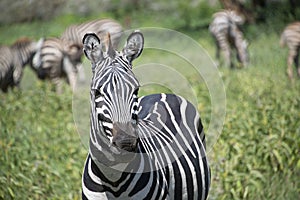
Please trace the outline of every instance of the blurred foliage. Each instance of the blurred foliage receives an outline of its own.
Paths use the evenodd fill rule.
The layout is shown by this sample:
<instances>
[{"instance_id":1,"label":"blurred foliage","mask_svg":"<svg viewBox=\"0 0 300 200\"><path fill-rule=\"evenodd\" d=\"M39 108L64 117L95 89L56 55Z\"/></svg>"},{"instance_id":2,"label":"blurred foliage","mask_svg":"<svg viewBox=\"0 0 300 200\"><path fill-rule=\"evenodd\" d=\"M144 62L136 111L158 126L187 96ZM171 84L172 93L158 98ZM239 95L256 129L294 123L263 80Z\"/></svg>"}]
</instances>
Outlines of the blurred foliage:
<instances>
[{"instance_id":1,"label":"blurred foliage","mask_svg":"<svg viewBox=\"0 0 300 200\"><path fill-rule=\"evenodd\" d=\"M298 178L300 175L300 160L298 155L300 154L300 142L299 138L300 130L300 98L299 96L300 84L299 80L293 84L288 80L285 73L286 57L287 53L285 49L278 48L279 37L277 33L261 33L252 42L249 50L251 54L251 61L250 68L231 70L222 69L222 75L226 89L227 113L223 131L209 156L211 157L212 173L213 181L209 199L298 199L300 192L300 185Z\"/></svg>"},{"instance_id":2,"label":"blurred foliage","mask_svg":"<svg viewBox=\"0 0 300 200\"><path fill-rule=\"evenodd\" d=\"M198 30L203 28L207 28L211 20L212 14L222 8L220 3L216 0L211 1L199 0L188 1L182 0L157 0L153 1L147 0L139 1L141 0L102 0L98 1L92 0L72 0L38 1L34 0L28 1L22 1L18 0L13 3L9 3L8 0L4 0L0 2L0 31L4 31L14 22L24 22L41 24L45 20L51 19L49 27L57 30L47 30L48 27L36 27L37 32L45 31L41 36L54 36L63 31L66 26L72 23L79 23L91 18L97 18L110 17L116 19L123 25L125 29L129 28L133 28L141 24L145 26L160 26L180 30ZM253 0L242 1L245 7L253 12L258 24L262 24L275 28L277 32L281 30L289 22L299 19L300 15L300 7L298 2L297 6L291 7L290 0L275 1L267 0L263 7L259 6L253 7ZM62 19L60 16L64 16Z\"/></svg>"},{"instance_id":3,"label":"blurred foliage","mask_svg":"<svg viewBox=\"0 0 300 200\"><path fill-rule=\"evenodd\" d=\"M50 0L52 1L44 0L17 0L13 1L7 0L1 0L0 3L0 24L8 24L18 22L23 22L37 20L48 20L59 14L64 10L62 9L65 4L66 0Z\"/></svg>"},{"instance_id":4,"label":"blurred foliage","mask_svg":"<svg viewBox=\"0 0 300 200\"><path fill-rule=\"evenodd\" d=\"M80 195L80 178L83 164L87 151L82 148L79 137L77 133L73 122L71 106L71 91L66 90L65 94L58 96L52 91L51 85L38 82L35 86L35 90L12 91L7 94L0 94L0 111L1 115L0 122L0 164L0 199L79 199Z\"/></svg>"},{"instance_id":5,"label":"blurred foliage","mask_svg":"<svg viewBox=\"0 0 300 200\"><path fill-rule=\"evenodd\" d=\"M180 28L195 29L197 29L202 27L207 27L211 20L211 17L215 11L216 12L219 8L217 7L212 7L209 3L208 1L192 1L188 2L184 0L179 0L177 4L176 10L178 10L179 16L178 14L178 19L173 20L178 22L177 26Z\"/></svg>"}]
</instances>

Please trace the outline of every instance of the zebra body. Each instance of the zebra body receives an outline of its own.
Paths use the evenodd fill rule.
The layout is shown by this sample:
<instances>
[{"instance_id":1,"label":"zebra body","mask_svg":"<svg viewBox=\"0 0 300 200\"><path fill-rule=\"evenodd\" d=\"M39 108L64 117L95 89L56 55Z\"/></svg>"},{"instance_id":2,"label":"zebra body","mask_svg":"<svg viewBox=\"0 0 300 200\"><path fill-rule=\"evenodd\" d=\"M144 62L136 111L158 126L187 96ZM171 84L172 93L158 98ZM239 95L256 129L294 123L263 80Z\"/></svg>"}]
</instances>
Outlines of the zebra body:
<instances>
[{"instance_id":1,"label":"zebra body","mask_svg":"<svg viewBox=\"0 0 300 200\"><path fill-rule=\"evenodd\" d=\"M210 172L205 150L205 138L201 121L198 113L193 105L181 97L171 94L154 94L138 98L139 83L132 71L132 61L139 56L143 48L143 34L135 32L128 37L126 45L121 52L114 51L108 38L108 44L103 44L95 34L87 34L83 39L85 55L91 60L93 75L91 86L90 150L85 165L82 181L82 199L207 199L210 182ZM102 45L106 46L106 52L102 52Z\"/></svg>"},{"instance_id":2,"label":"zebra body","mask_svg":"<svg viewBox=\"0 0 300 200\"><path fill-rule=\"evenodd\" d=\"M78 45L82 45L82 40L86 32L87 33L96 33L99 37L103 39L106 33L110 33L113 45L116 49L122 35L122 26L117 22L111 19L102 19L100 20L94 20L83 23L82 24L74 25L69 26L62 34L61 37L62 40L65 40Z\"/></svg>"},{"instance_id":3,"label":"zebra body","mask_svg":"<svg viewBox=\"0 0 300 200\"><path fill-rule=\"evenodd\" d=\"M63 79L67 78L67 81L70 85L73 90L76 82L77 71L81 66L81 54L82 50L78 45L70 44L58 38L48 38L44 40L44 41L41 47L35 54L32 60L31 67L36 73L39 79L50 79L56 86L56 91L61 94L62 88Z\"/></svg>"},{"instance_id":4,"label":"zebra body","mask_svg":"<svg viewBox=\"0 0 300 200\"><path fill-rule=\"evenodd\" d=\"M222 51L226 67L233 67L232 52L234 49L236 52L237 58L240 63L244 66L246 66L248 62L247 42L244 38L243 34L239 27L241 25L244 23L244 19L237 14L233 11L226 10L215 13L213 16L213 20L209 26L209 30L213 37L216 43L216 57L220 62L220 53Z\"/></svg>"},{"instance_id":5,"label":"zebra body","mask_svg":"<svg viewBox=\"0 0 300 200\"><path fill-rule=\"evenodd\" d=\"M290 79L293 79L293 69L292 65L294 64L297 70L297 73L300 78L299 56L300 44L300 22L294 22L288 25L287 25L283 32L282 32L280 40L280 44L283 48L286 45L288 48L289 49L287 61L287 73Z\"/></svg>"},{"instance_id":6,"label":"zebra body","mask_svg":"<svg viewBox=\"0 0 300 200\"><path fill-rule=\"evenodd\" d=\"M1 46L0 49L0 87L3 92L7 92L8 88L17 86L18 88L21 81L23 73L23 68L29 61L33 55L34 53L40 45L42 41L36 42L32 41L27 38L22 38L18 40L11 46Z\"/></svg>"}]
</instances>

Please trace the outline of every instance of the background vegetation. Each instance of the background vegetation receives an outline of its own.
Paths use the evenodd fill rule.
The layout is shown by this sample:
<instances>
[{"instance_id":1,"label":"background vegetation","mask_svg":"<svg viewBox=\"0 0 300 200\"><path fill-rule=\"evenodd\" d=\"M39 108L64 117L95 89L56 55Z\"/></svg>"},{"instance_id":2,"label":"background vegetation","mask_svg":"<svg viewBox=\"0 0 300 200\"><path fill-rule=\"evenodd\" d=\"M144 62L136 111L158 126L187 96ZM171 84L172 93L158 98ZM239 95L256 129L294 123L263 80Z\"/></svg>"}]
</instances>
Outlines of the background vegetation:
<instances>
[{"instance_id":1,"label":"background vegetation","mask_svg":"<svg viewBox=\"0 0 300 200\"><path fill-rule=\"evenodd\" d=\"M300 136L300 80L296 80L292 85L285 74L287 50L279 47L279 40L280 32L287 22L295 19L286 14L286 6L273 5L263 12L267 16L263 22L244 26L245 36L250 42L249 52L251 62L249 68L231 70L220 68L226 91L226 117L222 133L209 154L212 171L212 184L209 199L298 199L300 192L299 178L300 174ZM80 199L81 181L81 175L87 151L86 144L81 138L74 123L72 105L72 93L66 85L64 94L58 96L53 92L51 83L38 81L30 70L26 67L21 91L11 91L7 94L0 93L0 199ZM161 0L150 4L146 1L134 8L125 4L118 6L118 1L113 1L106 7L107 11L95 12L88 16L89 6L82 8L78 15L70 13L50 17L46 21L36 20L29 22L0 25L0 44L10 44L23 35L36 39L41 37L58 36L68 25L91 19L107 17L115 18L127 28L137 28L145 26L158 27L164 27L178 30L190 36L202 45L213 58L215 49L213 41L207 30L207 26L211 18L211 14L220 8L217 2L213 7L208 3L202 0L197 6L179 1L168 2ZM203 119L203 123L206 129L210 119L210 96L204 84L194 85L199 101L198 107ZM142 92L160 92L156 88ZM145 52L141 58L147 58L151 53ZM88 69L89 65L85 60L85 65ZM80 109L87 111L89 107ZM148 10L144 8L151 5Z\"/></svg>"}]
</instances>

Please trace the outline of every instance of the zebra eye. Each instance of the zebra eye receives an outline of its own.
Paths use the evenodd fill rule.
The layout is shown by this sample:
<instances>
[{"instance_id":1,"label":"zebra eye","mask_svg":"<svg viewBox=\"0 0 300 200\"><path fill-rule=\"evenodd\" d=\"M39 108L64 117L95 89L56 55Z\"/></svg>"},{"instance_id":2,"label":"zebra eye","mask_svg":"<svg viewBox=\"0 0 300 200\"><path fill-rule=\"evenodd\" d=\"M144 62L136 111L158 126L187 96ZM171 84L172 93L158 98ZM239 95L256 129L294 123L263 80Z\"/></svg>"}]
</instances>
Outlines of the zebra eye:
<instances>
[{"instance_id":1,"label":"zebra eye","mask_svg":"<svg viewBox=\"0 0 300 200\"><path fill-rule=\"evenodd\" d=\"M133 93L133 95L137 96L138 94L139 88L137 88Z\"/></svg>"},{"instance_id":2,"label":"zebra eye","mask_svg":"<svg viewBox=\"0 0 300 200\"><path fill-rule=\"evenodd\" d=\"M96 99L100 97L101 96L103 95L101 94L100 90L95 90L95 97Z\"/></svg>"}]
</instances>

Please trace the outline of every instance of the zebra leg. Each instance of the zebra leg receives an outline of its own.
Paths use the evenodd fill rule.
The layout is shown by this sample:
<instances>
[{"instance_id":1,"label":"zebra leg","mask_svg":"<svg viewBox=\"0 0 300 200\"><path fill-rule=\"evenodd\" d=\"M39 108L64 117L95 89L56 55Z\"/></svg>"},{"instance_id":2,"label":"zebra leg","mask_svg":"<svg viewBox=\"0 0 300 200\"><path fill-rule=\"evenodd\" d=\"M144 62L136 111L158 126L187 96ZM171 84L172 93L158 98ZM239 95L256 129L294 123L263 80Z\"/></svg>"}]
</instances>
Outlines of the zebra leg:
<instances>
[{"instance_id":1,"label":"zebra leg","mask_svg":"<svg viewBox=\"0 0 300 200\"><path fill-rule=\"evenodd\" d=\"M16 65L14 69L13 76L13 86L15 86L19 88L20 88L20 82L23 74L23 70L22 66L18 65Z\"/></svg>"},{"instance_id":2,"label":"zebra leg","mask_svg":"<svg viewBox=\"0 0 300 200\"><path fill-rule=\"evenodd\" d=\"M86 79L85 74L84 68L82 64L83 63L79 63L78 65L77 63L78 75L78 79L80 83L84 83Z\"/></svg>"},{"instance_id":3,"label":"zebra leg","mask_svg":"<svg viewBox=\"0 0 300 200\"><path fill-rule=\"evenodd\" d=\"M220 46L222 50L224 59L224 63L225 67L229 68L230 67L232 66L231 57L231 51L229 43L224 39L220 45Z\"/></svg>"},{"instance_id":4,"label":"zebra leg","mask_svg":"<svg viewBox=\"0 0 300 200\"><path fill-rule=\"evenodd\" d=\"M77 74L73 72L69 73L68 73L67 77L68 75L68 80L72 90L73 92L75 90L76 82L76 76Z\"/></svg>"},{"instance_id":5,"label":"zebra leg","mask_svg":"<svg viewBox=\"0 0 300 200\"><path fill-rule=\"evenodd\" d=\"M217 60L217 64L219 67L220 63L220 53L221 49L219 44L216 38L214 36L216 48L215 57Z\"/></svg>"},{"instance_id":6,"label":"zebra leg","mask_svg":"<svg viewBox=\"0 0 300 200\"><path fill-rule=\"evenodd\" d=\"M229 46L229 44L227 47L223 49L224 58L225 62L224 65L225 63L225 67L230 68L234 67L233 66L232 60L231 57L231 50Z\"/></svg>"},{"instance_id":7,"label":"zebra leg","mask_svg":"<svg viewBox=\"0 0 300 200\"><path fill-rule=\"evenodd\" d=\"M231 53L230 46L228 42L226 37L224 36L220 36L218 39L219 48L221 49L223 56L224 62L224 66L228 68L229 67L231 66Z\"/></svg>"},{"instance_id":8,"label":"zebra leg","mask_svg":"<svg viewBox=\"0 0 300 200\"><path fill-rule=\"evenodd\" d=\"M76 83L77 70L76 67L78 66L74 66L74 64L72 63L68 57L65 57L63 61L63 69L65 73L67 76L68 81L71 87L72 91L74 91Z\"/></svg>"},{"instance_id":9,"label":"zebra leg","mask_svg":"<svg viewBox=\"0 0 300 200\"><path fill-rule=\"evenodd\" d=\"M295 58L294 57L294 61L297 72L298 77L300 77L300 73L299 62L299 53L300 47L298 47Z\"/></svg>"},{"instance_id":10,"label":"zebra leg","mask_svg":"<svg viewBox=\"0 0 300 200\"><path fill-rule=\"evenodd\" d=\"M217 64L219 66L220 66L222 62L221 61L220 51L221 52L220 46L217 46L216 54Z\"/></svg>"},{"instance_id":11,"label":"zebra leg","mask_svg":"<svg viewBox=\"0 0 300 200\"><path fill-rule=\"evenodd\" d=\"M241 63L242 67L246 67L247 65L248 60L247 45L248 45L246 41L245 40L241 41L237 40L235 43L237 44L235 45L237 50L237 58L240 63Z\"/></svg>"},{"instance_id":12,"label":"zebra leg","mask_svg":"<svg viewBox=\"0 0 300 200\"><path fill-rule=\"evenodd\" d=\"M290 79L292 80L293 78L293 70L292 66L294 62L295 58L297 54L296 50L294 49L290 49L287 61L288 68L287 69L287 73Z\"/></svg>"},{"instance_id":13,"label":"zebra leg","mask_svg":"<svg viewBox=\"0 0 300 200\"><path fill-rule=\"evenodd\" d=\"M63 88L63 82L61 78L60 77L56 77L51 80L54 85L55 85L55 89L57 94L62 94L63 90L62 86Z\"/></svg>"}]
</instances>

